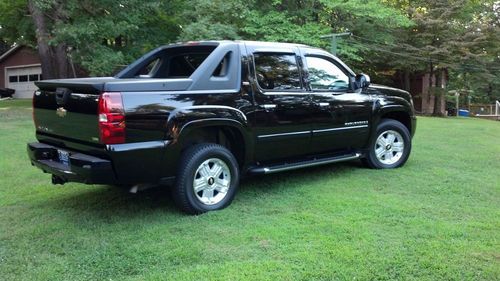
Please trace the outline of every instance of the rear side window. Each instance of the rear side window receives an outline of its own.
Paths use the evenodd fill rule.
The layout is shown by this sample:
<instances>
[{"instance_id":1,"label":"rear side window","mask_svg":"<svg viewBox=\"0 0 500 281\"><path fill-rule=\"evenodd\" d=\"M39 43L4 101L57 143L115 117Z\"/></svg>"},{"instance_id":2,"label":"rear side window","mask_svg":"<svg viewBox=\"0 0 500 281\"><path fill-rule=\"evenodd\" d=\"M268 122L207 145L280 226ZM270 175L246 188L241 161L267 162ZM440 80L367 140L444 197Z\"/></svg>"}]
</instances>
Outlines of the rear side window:
<instances>
[{"instance_id":1,"label":"rear side window","mask_svg":"<svg viewBox=\"0 0 500 281\"><path fill-rule=\"evenodd\" d=\"M195 71L206 59L214 50L216 46L180 46L182 47L168 48L160 51L149 59L148 61L142 62L136 71L131 76L135 78L189 78Z\"/></svg>"},{"instance_id":2,"label":"rear side window","mask_svg":"<svg viewBox=\"0 0 500 281\"><path fill-rule=\"evenodd\" d=\"M194 53L190 54L186 54L175 56L170 59L170 64L168 72L167 78L186 78L190 76L203 62L207 58L210 53Z\"/></svg>"},{"instance_id":3,"label":"rear side window","mask_svg":"<svg viewBox=\"0 0 500 281\"><path fill-rule=\"evenodd\" d=\"M292 54L266 53L254 53L254 58L257 82L262 89L269 90L296 90L301 89L301 82L299 70L297 65L296 56Z\"/></svg>"},{"instance_id":4,"label":"rear side window","mask_svg":"<svg viewBox=\"0 0 500 281\"><path fill-rule=\"evenodd\" d=\"M228 52L220 62L217 67L214 71L212 75L214 77L223 77L227 75L230 61L230 59L232 52Z\"/></svg>"},{"instance_id":5,"label":"rear side window","mask_svg":"<svg viewBox=\"0 0 500 281\"><path fill-rule=\"evenodd\" d=\"M142 67L137 74L138 76L149 77L154 74L158 67L160 63L160 59L158 58L156 58L148 63L148 64Z\"/></svg>"}]
</instances>

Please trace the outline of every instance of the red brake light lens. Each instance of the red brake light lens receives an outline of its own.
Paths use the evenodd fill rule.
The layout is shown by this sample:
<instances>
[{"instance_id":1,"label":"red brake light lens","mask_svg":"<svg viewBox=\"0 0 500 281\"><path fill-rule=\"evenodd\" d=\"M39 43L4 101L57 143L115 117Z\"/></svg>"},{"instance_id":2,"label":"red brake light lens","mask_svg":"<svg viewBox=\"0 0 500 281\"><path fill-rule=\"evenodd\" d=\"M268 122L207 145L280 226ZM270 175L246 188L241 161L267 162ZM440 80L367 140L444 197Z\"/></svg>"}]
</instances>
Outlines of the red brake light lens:
<instances>
[{"instance_id":1,"label":"red brake light lens","mask_svg":"<svg viewBox=\"0 0 500 281\"><path fill-rule=\"evenodd\" d=\"M105 92L100 96L98 104L98 119L101 143L106 144L119 144L125 142L125 117L121 93L117 92Z\"/></svg>"}]
</instances>

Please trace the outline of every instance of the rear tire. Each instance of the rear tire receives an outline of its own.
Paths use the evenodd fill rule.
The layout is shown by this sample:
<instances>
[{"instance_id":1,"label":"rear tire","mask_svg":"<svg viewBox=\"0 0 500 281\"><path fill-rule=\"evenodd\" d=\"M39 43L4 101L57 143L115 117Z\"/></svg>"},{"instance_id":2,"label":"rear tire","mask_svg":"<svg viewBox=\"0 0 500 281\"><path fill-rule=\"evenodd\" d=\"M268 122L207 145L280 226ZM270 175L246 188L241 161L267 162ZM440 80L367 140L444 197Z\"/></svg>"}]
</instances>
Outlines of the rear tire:
<instances>
[{"instance_id":1,"label":"rear tire","mask_svg":"<svg viewBox=\"0 0 500 281\"><path fill-rule=\"evenodd\" d=\"M176 178L176 182L173 188L173 199L177 206L183 211L189 214L200 214L208 211L219 210L229 206L235 196L239 181L239 171L237 161L230 151L221 145L209 143L195 145L189 148L182 154Z\"/></svg>"},{"instance_id":2,"label":"rear tire","mask_svg":"<svg viewBox=\"0 0 500 281\"><path fill-rule=\"evenodd\" d=\"M371 168L378 169L398 168L405 164L410 154L412 145L409 130L401 122L391 119L382 119L377 127L375 135L371 139L367 154L362 160L365 165Z\"/></svg>"}]
</instances>

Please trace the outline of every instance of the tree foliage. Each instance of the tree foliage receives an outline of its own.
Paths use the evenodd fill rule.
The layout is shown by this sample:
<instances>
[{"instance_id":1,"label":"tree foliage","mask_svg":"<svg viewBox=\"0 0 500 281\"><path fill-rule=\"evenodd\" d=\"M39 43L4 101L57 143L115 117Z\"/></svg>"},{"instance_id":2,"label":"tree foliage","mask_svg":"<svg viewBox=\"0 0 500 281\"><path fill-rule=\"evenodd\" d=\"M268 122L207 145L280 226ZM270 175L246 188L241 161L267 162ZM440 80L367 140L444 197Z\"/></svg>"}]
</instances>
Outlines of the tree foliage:
<instances>
[{"instance_id":1,"label":"tree foliage","mask_svg":"<svg viewBox=\"0 0 500 281\"><path fill-rule=\"evenodd\" d=\"M43 42L47 40L49 60L56 61L58 51L64 52L68 62L83 67L90 75L110 75L118 68L129 63L146 51L159 45L177 41L235 39L295 42L325 48L329 47L330 42L319 37L330 33L353 32L353 37L339 39L338 55L356 70L372 74L376 80L388 80L397 72L405 73L430 72L446 69L449 74L451 88L473 90L478 100L499 99L500 47L500 3L496 0L348 0L302 0L298 1L278 0L175 0L171 1L109 0L3 0L0 4L0 36L6 44L23 44L43 49ZM36 20L36 10L39 10L46 25L46 37ZM55 76L65 76L56 72Z\"/></svg>"},{"instance_id":2,"label":"tree foliage","mask_svg":"<svg viewBox=\"0 0 500 281\"><path fill-rule=\"evenodd\" d=\"M82 66L92 75L103 75L112 73L115 69L126 64L146 51L156 46L174 41L178 37L180 28L177 22L179 4L175 1L151 1L129 0L118 1L110 0L91 0L87 1L69 0L64 1L56 0L8 0L1 3L0 27L0 34L9 41L38 47L40 53L40 35L43 31L37 22L37 11L41 14L40 20L45 22L46 38L42 38L49 47L49 52L39 55L48 57L54 61L58 55L55 46L63 46L62 50L68 57L69 63L74 63ZM69 77L70 73L56 72L52 75L45 75L48 71L44 70L44 76Z\"/></svg>"}]
</instances>

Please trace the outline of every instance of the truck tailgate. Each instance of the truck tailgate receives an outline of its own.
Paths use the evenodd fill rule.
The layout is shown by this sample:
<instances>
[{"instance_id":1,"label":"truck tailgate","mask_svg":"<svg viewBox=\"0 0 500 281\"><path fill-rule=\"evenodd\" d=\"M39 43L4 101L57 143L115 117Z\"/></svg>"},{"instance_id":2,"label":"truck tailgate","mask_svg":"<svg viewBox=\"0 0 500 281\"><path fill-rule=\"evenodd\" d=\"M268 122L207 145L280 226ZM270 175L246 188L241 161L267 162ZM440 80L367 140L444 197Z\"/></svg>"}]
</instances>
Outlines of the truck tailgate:
<instances>
[{"instance_id":1,"label":"truck tailgate","mask_svg":"<svg viewBox=\"0 0 500 281\"><path fill-rule=\"evenodd\" d=\"M51 80L36 83L40 90L36 92L33 98L33 116L37 132L59 138L62 144L65 140L75 142L82 142L90 144L99 144L98 109L98 100L106 80L101 78L95 79Z\"/></svg>"}]
</instances>

